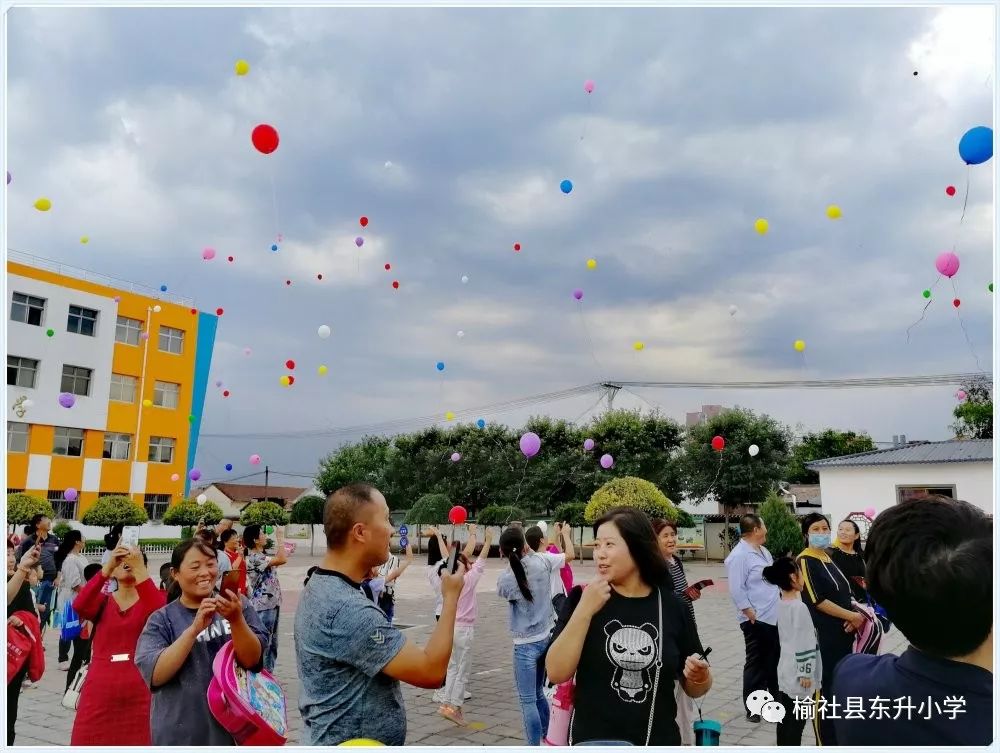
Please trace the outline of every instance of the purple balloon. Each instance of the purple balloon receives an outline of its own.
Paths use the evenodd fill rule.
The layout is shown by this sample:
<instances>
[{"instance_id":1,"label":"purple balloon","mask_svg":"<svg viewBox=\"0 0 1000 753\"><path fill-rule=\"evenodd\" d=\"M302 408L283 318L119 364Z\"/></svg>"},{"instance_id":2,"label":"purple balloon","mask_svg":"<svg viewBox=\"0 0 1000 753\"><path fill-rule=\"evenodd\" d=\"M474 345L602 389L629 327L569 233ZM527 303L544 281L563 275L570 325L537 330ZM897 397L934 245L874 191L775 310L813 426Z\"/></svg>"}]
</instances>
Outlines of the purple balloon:
<instances>
[{"instance_id":1,"label":"purple balloon","mask_svg":"<svg viewBox=\"0 0 1000 753\"><path fill-rule=\"evenodd\" d=\"M364 243L364 241L363 237L358 236L355 240L355 242L356 246L360 248Z\"/></svg>"},{"instance_id":2,"label":"purple balloon","mask_svg":"<svg viewBox=\"0 0 1000 753\"><path fill-rule=\"evenodd\" d=\"M532 432L528 432L521 437L519 443L521 451L527 458L531 458L539 452L541 444L541 440L539 436Z\"/></svg>"},{"instance_id":3,"label":"purple balloon","mask_svg":"<svg viewBox=\"0 0 1000 753\"><path fill-rule=\"evenodd\" d=\"M587 438L584 442L584 447L585 451L592 451L595 446L595 442L592 438Z\"/></svg>"},{"instance_id":4,"label":"purple balloon","mask_svg":"<svg viewBox=\"0 0 1000 753\"><path fill-rule=\"evenodd\" d=\"M64 497L67 501L74 502L78 497L78 492L75 488L69 487L64 492Z\"/></svg>"},{"instance_id":5,"label":"purple balloon","mask_svg":"<svg viewBox=\"0 0 1000 753\"><path fill-rule=\"evenodd\" d=\"M58 401L61 406L68 409L74 406L76 399L74 395L70 393L61 393L59 396Z\"/></svg>"},{"instance_id":6,"label":"purple balloon","mask_svg":"<svg viewBox=\"0 0 1000 753\"><path fill-rule=\"evenodd\" d=\"M9 171L7 171L6 174L6 182L8 186L10 184L12 179Z\"/></svg>"},{"instance_id":7,"label":"purple balloon","mask_svg":"<svg viewBox=\"0 0 1000 753\"><path fill-rule=\"evenodd\" d=\"M573 292L573 296L577 301L581 300L583 296L583 292L582 289L575 289Z\"/></svg>"},{"instance_id":8,"label":"purple balloon","mask_svg":"<svg viewBox=\"0 0 1000 753\"><path fill-rule=\"evenodd\" d=\"M198 481L201 477L201 472L196 467L189 472L188 476L190 480L194 481Z\"/></svg>"},{"instance_id":9,"label":"purple balloon","mask_svg":"<svg viewBox=\"0 0 1000 753\"><path fill-rule=\"evenodd\" d=\"M600 459L600 465L605 469L610 469L614 465L614 461L613 457L609 454L604 454Z\"/></svg>"},{"instance_id":10,"label":"purple balloon","mask_svg":"<svg viewBox=\"0 0 1000 753\"><path fill-rule=\"evenodd\" d=\"M222 380L216 380L215 385L217 388L222 386L223 383Z\"/></svg>"},{"instance_id":11,"label":"purple balloon","mask_svg":"<svg viewBox=\"0 0 1000 753\"><path fill-rule=\"evenodd\" d=\"M461 460L461 454L457 452L456 452L451 455L451 459L453 462L457 462Z\"/></svg>"}]
</instances>

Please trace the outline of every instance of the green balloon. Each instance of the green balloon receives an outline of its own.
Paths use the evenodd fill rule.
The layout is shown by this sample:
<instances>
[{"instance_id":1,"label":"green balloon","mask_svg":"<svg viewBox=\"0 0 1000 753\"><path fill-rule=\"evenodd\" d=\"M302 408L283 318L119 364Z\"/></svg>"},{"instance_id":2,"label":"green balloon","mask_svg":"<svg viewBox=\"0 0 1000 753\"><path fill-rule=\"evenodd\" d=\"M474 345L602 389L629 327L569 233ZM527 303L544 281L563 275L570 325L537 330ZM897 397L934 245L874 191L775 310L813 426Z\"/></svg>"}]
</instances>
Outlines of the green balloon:
<instances>
[{"instance_id":1,"label":"green balloon","mask_svg":"<svg viewBox=\"0 0 1000 753\"><path fill-rule=\"evenodd\" d=\"M51 329L47 329L46 334L50 338L54 336L55 333L53 329L49 328Z\"/></svg>"},{"instance_id":2,"label":"green balloon","mask_svg":"<svg viewBox=\"0 0 1000 753\"><path fill-rule=\"evenodd\" d=\"M993 283L991 282L988 287L989 292L994 292Z\"/></svg>"},{"instance_id":3,"label":"green balloon","mask_svg":"<svg viewBox=\"0 0 1000 753\"><path fill-rule=\"evenodd\" d=\"M196 417L193 415L189 415L188 419L189 423L193 423L195 421Z\"/></svg>"},{"instance_id":4,"label":"green balloon","mask_svg":"<svg viewBox=\"0 0 1000 753\"><path fill-rule=\"evenodd\" d=\"M929 299L931 296L931 292L929 289L925 289L922 294L925 299Z\"/></svg>"}]
</instances>

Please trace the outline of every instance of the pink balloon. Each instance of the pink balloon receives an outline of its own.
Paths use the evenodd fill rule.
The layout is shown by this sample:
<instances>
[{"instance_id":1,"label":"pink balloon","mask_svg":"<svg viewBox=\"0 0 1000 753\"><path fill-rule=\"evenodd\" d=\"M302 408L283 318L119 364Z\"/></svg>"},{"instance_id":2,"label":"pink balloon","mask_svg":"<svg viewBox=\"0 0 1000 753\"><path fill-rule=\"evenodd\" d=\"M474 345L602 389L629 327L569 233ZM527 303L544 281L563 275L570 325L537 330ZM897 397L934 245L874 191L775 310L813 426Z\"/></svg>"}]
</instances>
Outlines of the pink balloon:
<instances>
[{"instance_id":1,"label":"pink balloon","mask_svg":"<svg viewBox=\"0 0 1000 753\"><path fill-rule=\"evenodd\" d=\"M216 252L213 248L205 248L202 253L203 260L210 260L215 258Z\"/></svg>"},{"instance_id":2,"label":"pink balloon","mask_svg":"<svg viewBox=\"0 0 1000 753\"><path fill-rule=\"evenodd\" d=\"M171 475L170 480L173 482L179 481L180 476L176 473L175 473Z\"/></svg>"},{"instance_id":3,"label":"pink balloon","mask_svg":"<svg viewBox=\"0 0 1000 753\"><path fill-rule=\"evenodd\" d=\"M941 274L949 278L953 277L959 270L960 264L958 256L954 252L946 251L938 255L935 262L936 269Z\"/></svg>"},{"instance_id":4,"label":"pink balloon","mask_svg":"<svg viewBox=\"0 0 1000 753\"><path fill-rule=\"evenodd\" d=\"M600 465L605 469L609 469L614 466L614 461L613 457L609 454L604 454L600 459Z\"/></svg>"},{"instance_id":5,"label":"pink balloon","mask_svg":"<svg viewBox=\"0 0 1000 753\"><path fill-rule=\"evenodd\" d=\"M452 462L459 462L461 459L461 454L457 452L456 452L451 455L451 458Z\"/></svg>"},{"instance_id":6,"label":"pink balloon","mask_svg":"<svg viewBox=\"0 0 1000 753\"><path fill-rule=\"evenodd\" d=\"M523 435L520 439L519 444L521 451L527 458L531 458L539 452L541 444L541 440L539 436L531 431Z\"/></svg>"},{"instance_id":7,"label":"pink balloon","mask_svg":"<svg viewBox=\"0 0 1000 753\"><path fill-rule=\"evenodd\" d=\"M249 459L250 464L255 465L259 465L261 461L261 457L257 454L252 454Z\"/></svg>"},{"instance_id":8,"label":"pink balloon","mask_svg":"<svg viewBox=\"0 0 1000 753\"><path fill-rule=\"evenodd\" d=\"M870 519L874 519L877 513L876 509L873 507L867 507L864 512L865 516Z\"/></svg>"},{"instance_id":9,"label":"pink balloon","mask_svg":"<svg viewBox=\"0 0 1000 753\"><path fill-rule=\"evenodd\" d=\"M956 398L960 401L964 401L967 397L967 393L963 390L958 390L955 395Z\"/></svg>"},{"instance_id":10,"label":"pink balloon","mask_svg":"<svg viewBox=\"0 0 1000 753\"><path fill-rule=\"evenodd\" d=\"M593 92L595 87L595 83L591 80L587 80L584 84L584 88L585 92L589 94Z\"/></svg>"}]
</instances>

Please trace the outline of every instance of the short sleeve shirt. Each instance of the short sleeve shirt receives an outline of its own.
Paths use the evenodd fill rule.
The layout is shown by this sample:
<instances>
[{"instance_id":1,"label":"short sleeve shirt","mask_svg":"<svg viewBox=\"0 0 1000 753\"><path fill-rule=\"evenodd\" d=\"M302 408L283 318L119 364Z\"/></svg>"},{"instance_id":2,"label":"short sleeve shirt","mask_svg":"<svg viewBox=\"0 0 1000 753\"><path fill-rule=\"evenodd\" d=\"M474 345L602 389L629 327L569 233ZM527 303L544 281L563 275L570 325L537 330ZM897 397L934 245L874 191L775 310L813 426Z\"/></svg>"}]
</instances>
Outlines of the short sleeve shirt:
<instances>
[{"instance_id":1,"label":"short sleeve shirt","mask_svg":"<svg viewBox=\"0 0 1000 753\"><path fill-rule=\"evenodd\" d=\"M247 573L247 590L252 604L259 611L269 610L281 605L281 591L279 579L275 568L269 564L271 559L264 553L258 552L250 552L245 558Z\"/></svg>"},{"instance_id":2,"label":"short sleeve shirt","mask_svg":"<svg viewBox=\"0 0 1000 753\"><path fill-rule=\"evenodd\" d=\"M295 619L295 640L298 675L300 680L299 707L305 728L303 744L329 747L353 739L372 739L389 746L403 746L406 735L406 714L399 682L381 672L399 653L406 642L405 635L390 625L383 611L364 595L359 584L337 572L320 568L315 571L302 593Z\"/></svg>"}]
</instances>

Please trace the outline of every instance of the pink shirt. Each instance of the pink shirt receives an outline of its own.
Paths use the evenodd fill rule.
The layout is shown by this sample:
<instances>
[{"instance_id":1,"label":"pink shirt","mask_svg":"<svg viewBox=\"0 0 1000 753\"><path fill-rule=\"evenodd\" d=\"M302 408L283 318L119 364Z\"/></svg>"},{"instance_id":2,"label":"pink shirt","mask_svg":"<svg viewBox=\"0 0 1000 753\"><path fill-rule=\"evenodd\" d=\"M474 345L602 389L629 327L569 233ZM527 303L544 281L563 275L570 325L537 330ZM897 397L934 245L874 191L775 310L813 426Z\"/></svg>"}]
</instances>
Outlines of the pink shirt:
<instances>
[{"instance_id":1,"label":"pink shirt","mask_svg":"<svg viewBox=\"0 0 1000 753\"><path fill-rule=\"evenodd\" d=\"M456 625L473 626L477 620L477 610L476 587L484 572L486 562L481 558L476 558L470 569L464 576L464 584L457 604Z\"/></svg>"}]
</instances>

